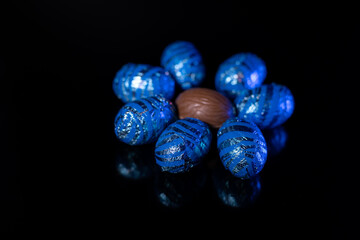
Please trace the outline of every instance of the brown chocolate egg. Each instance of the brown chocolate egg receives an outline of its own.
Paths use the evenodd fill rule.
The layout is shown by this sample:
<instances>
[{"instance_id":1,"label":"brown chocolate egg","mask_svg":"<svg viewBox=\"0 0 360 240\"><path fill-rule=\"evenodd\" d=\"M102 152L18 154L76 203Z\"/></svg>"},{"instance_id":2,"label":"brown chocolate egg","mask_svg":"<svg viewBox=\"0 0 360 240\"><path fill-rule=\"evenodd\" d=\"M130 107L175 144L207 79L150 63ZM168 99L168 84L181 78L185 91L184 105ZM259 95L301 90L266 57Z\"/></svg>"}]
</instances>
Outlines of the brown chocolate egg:
<instances>
[{"instance_id":1,"label":"brown chocolate egg","mask_svg":"<svg viewBox=\"0 0 360 240\"><path fill-rule=\"evenodd\" d=\"M175 102L177 106L179 114L179 118L182 119L189 117L196 118L206 123L215 128L219 128L227 119L234 116L235 114L233 106L229 99L215 90L204 88L192 88L185 91L178 95Z\"/></svg>"}]
</instances>

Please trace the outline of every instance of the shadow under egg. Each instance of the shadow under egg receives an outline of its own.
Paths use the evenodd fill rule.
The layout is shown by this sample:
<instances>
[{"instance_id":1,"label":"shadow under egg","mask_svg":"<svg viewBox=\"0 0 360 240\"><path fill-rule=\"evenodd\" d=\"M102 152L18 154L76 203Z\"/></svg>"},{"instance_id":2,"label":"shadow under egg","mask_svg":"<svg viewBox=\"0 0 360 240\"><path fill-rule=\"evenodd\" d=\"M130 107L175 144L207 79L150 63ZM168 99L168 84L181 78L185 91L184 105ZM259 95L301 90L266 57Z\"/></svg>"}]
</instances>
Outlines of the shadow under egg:
<instances>
[{"instance_id":1,"label":"shadow under egg","mask_svg":"<svg viewBox=\"0 0 360 240\"><path fill-rule=\"evenodd\" d=\"M273 129L263 130L263 134L266 141L267 146L268 150L268 159L269 157L271 158L281 153L286 146L286 144L288 140L288 134L286 130L283 126L279 126Z\"/></svg>"},{"instance_id":2,"label":"shadow under egg","mask_svg":"<svg viewBox=\"0 0 360 240\"><path fill-rule=\"evenodd\" d=\"M127 179L138 180L149 178L153 175L155 159L154 156L154 151L155 147L154 144L151 144L139 146L131 146L124 144L120 144L115 154L116 169L119 174L123 177Z\"/></svg>"},{"instance_id":3,"label":"shadow under egg","mask_svg":"<svg viewBox=\"0 0 360 240\"><path fill-rule=\"evenodd\" d=\"M230 207L237 208L247 208L253 205L258 198L261 192L261 179L260 174L248 179L243 180L235 177L225 170L224 167L219 165L214 171L212 175L213 184L217 195L222 204Z\"/></svg>"},{"instance_id":4,"label":"shadow under egg","mask_svg":"<svg viewBox=\"0 0 360 240\"><path fill-rule=\"evenodd\" d=\"M187 205L191 203L197 196L204 185L206 181L206 174L203 166L201 165L196 167L190 171L185 173L172 174L167 172L156 171L154 182L154 193L157 200L161 205L170 208L179 208Z\"/></svg>"}]
</instances>

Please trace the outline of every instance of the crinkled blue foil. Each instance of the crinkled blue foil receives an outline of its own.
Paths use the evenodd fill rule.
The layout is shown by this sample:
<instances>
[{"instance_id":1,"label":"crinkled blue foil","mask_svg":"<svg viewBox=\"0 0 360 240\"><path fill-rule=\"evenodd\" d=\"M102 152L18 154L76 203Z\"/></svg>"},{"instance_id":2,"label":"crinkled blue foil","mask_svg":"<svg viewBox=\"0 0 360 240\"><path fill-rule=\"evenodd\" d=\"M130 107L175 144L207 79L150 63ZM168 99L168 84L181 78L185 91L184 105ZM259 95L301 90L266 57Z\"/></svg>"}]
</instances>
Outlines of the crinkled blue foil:
<instances>
[{"instance_id":1,"label":"crinkled blue foil","mask_svg":"<svg viewBox=\"0 0 360 240\"><path fill-rule=\"evenodd\" d=\"M261 171L267 159L267 148L265 140L259 128L252 122L246 121L236 117L227 120L218 131L217 136L217 146L221 161L226 169L227 169L235 176L243 179L247 179L253 177Z\"/></svg>"},{"instance_id":2,"label":"crinkled blue foil","mask_svg":"<svg viewBox=\"0 0 360 240\"><path fill-rule=\"evenodd\" d=\"M258 87L262 84L266 77L267 73L265 62L254 54L250 53L240 53L234 55L228 59L223 62L219 67L215 77L215 86L217 90L225 95L231 99L234 99L241 90L246 89L252 89Z\"/></svg>"},{"instance_id":3,"label":"crinkled blue foil","mask_svg":"<svg viewBox=\"0 0 360 240\"><path fill-rule=\"evenodd\" d=\"M203 156L207 154L210 147L212 136L208 125L200 120L193 118L184 118L186 119L179 120L173 123L166 128L160 136L156 144L155 153L156 163L160 166L163 171L174 173L184 172L188 171L193 167L199 164Z\"/></svg>"},{"instance_id":4,"label":"crinkled blue foil","mask_svg":"<svg viewBox=\"0 0 360 240\"><path fill-rule=\"evenodd\" d=\"M125 104L118 113L115 119L115 133L118 139L130 145L140 145L155 142L165 128L177 119L176 112L174 105L163 97L159 95L151 97L145 98Z\"/></svg>"},{"instance_id":5,"label":"crinkled blue foil","mask_svg":"<svg viewBox=\"0 0 360 240\"><path fill-rule=\"evenodd\" d=\"M205 69L202 58L199 52L192 43L184 41L177 41L167 46L163 52L161 58L161 64L165 69L169 71L178 83L183 89L187 89L199 86L203 80L205 76Z\"/></svg>"},{"instance_id":6,"label":"crinkled blue foil","mask_svg":"<svg viewBox=\"0 0 360 240\"><path fill-rule=\"evenodd\" d=\"M174 80L167 71L160 67L155 67L150 65L144 64L140 64L128 63L123 66L117 73L113 81L113 90L117 97L125 103L152 96L159 94L163 95L166 99L172 99L175 89L175 82Z\"/></svg>"},{"instance_id":7,"label":"crinkled blue foil","mask_svg":"<svg viewBox=\"0 0 360 240\"><path fill-rule=\"evenodd\" d=\"M282 124L291 116L294 110L294 99L292 94L290 90L285 86L273 83L272 84L264 85L258 88L250 90L242 90L235 100L235 104L240 118L252 121L261 129L268 129L273 128Z\"/></svg>"}]
</instances>

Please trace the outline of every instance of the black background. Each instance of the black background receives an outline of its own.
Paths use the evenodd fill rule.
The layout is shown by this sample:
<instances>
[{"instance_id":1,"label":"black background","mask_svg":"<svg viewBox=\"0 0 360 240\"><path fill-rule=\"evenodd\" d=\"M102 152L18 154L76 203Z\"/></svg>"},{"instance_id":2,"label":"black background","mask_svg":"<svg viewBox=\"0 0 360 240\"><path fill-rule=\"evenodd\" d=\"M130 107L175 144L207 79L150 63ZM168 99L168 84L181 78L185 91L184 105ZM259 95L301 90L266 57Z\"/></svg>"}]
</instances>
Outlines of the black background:
<instances>
[{"instance_id":1,"label":"black background","mask_svg":"<svg viewBox=\"0 0 360 240\"><path fill-rule=\"evenodd\" d=\"M20 1L15 3L3 23L4 40L1 63L2 91L2 136L4 143L2 177L4 202L3 207L4 230L16 233L40 232L69 233L115 232L118 236L128 233L136 235L143 233L159 236L203 234L210 236L216 233L227 234L274 235L289 237L349 237L356 224L351 219L355 214L356 174L355 159L347 154L351 149L349 139L339 134L352 132L346 119L353 109L349 105L353 100L349 90L355 82L356 77L359 24L355 13L339 9L313 10L294 8L281 10L259 9L244 9L241 2L208 2L204 3L186 2L159 3L135 1L120 1L116 3L101 1L36 1L24 3ZM177 179L186 191L195 184L182 185L182 181L190 180L200 172L205 180L200 188L195 190L192 198L179 208L168 208L158 201L155 189L164 176L157 171L151 153L147 160L154 172L148 179L130 180L123 177L116 170L116 157L126 154L127 148L116 140L113 131L113 120L122 103L112 92L112 80L117 70L126 62L145 63L159 66L162 50L174 40L185 40L193 42L202 54L206 67L206 77L203 87L214 88L214 76L220 63L235 53L250 51L261 57L267 63L268 75L264 83L275 82L289 86L295 98L295 113L284 125L288 138L285 148L277 155L270 158L261 174L261 192L253 203L242 208L234 208L224 205L217 196L213 178L214 172L221 169L214 148L199 169ZM147 153L144 147L135 151Z\"/></svg>"}]
</instances>

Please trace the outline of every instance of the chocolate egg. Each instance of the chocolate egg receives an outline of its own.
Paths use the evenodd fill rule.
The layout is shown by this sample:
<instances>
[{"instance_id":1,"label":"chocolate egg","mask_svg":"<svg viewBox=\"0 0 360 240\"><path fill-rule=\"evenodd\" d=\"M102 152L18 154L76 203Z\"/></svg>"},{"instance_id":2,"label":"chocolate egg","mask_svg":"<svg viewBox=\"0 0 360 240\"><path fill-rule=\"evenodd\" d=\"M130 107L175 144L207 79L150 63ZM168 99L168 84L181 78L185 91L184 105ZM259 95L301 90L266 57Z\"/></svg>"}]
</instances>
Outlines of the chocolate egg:
<instances>
[{"instance_id":1,"label":"chocolate egg","mask_svg":"<svg viewBox=\"0 0 360 240\"><path fill-rule=\"evenodd\" d=\"M155 142L163 131L168 125L176 120L176 115L175 108L172 103L162 96L160 95L140 99L126 104L121 108L116 116L114 123L115 134L118 139L123 142L130 145L141 145Z\"/></svg>"},{"instance_id":2,"label":"chocolate egg","mask_svg":"<svg viewBox=\"0 0 360 240\"><path fill-rule=\"evenodd\" d=\"M236 177L243 179L248 179L255 176L257 174L263 169L267 159L267 145L262 133L255 123L236 117L228 120L222 125L217 134L217 146L220 158L225 168L231 172Z\"/></svg>"},{"instance_id":3,"label":"chocolate egg","mask_svg":"<svg viewBox=\"0 0 360 240\"><path fill-rule=\"evenodd\" d=\"M187 172L194 167L199 164L202 159L209 151L211 144L212 135L209 126L205 123L197 119L191 118L185 118L187 119L178 120L167 127L161 134L157 141L155 149L155 155L156 163L160 166L162 171L173 173Z\"/></svg>"},{"instance_id":4,"label":"chocolate egg","mask_svg":"<svg viewBox=\"0 0 360 240\"><path fill-rule=\"evenodd\" d=\"M270 129L280 125L287 121L293 113L294 109L294 98L290 90L286 86L278 84L273 83L271 84L266 84L254 89L249 89L241 91L237 97L234 102L236 107L238 111L238 116L239 118L254 122L260 129Z\"/></svg>"},{"instance_id":5,"label":"chocolate egg","mask_svg":"<svg viewBox=\"0 0 360 240\"><path fill-rule=\"evenodd\" d=\"M229 99L224 96L217 91L205 88L192 88L180 93L175 102L178 108L179 118L182 119L189 117L198 119L206 123L215 128L219 128L228 118L235 116L235 109Z\"/></svg>"}]
</instances>

